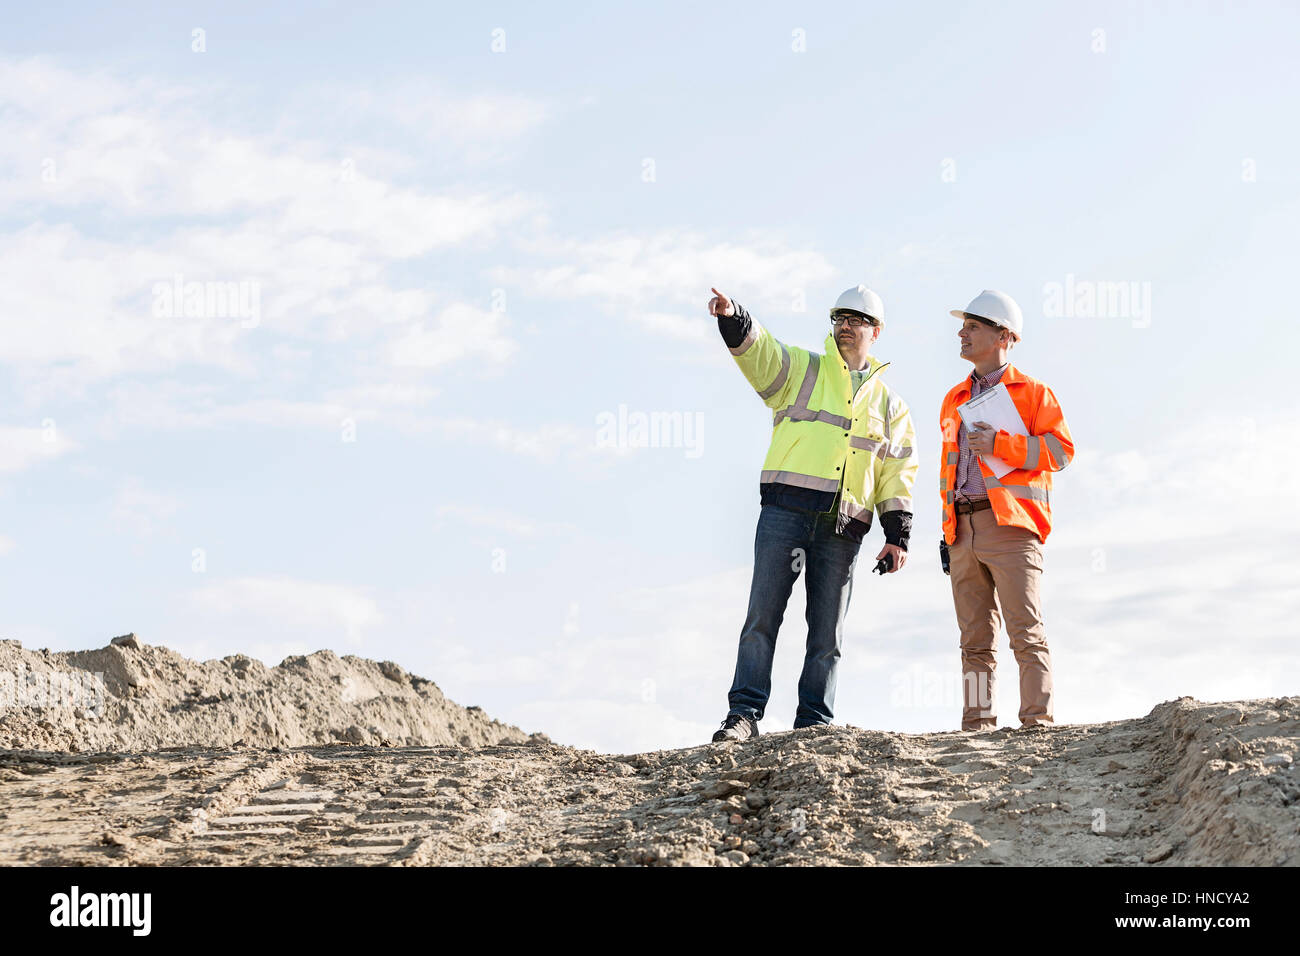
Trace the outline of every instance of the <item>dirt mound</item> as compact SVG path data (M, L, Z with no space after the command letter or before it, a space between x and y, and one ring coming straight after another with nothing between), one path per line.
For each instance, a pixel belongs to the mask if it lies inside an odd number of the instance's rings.
M185 747L290 747L339 743L382 746L479 746L547 740L488 718L479 708L463 707L447 699L433 682L407 673L397 664L335 654L327 650L287 658L273 669L243 654L197 663L165 647L147 645L129 634L98 650L56 653L26 650L16 641L0 641L0 748L64 751L125 751Z
M409 748L337 747L267 751L191 749L129 754L0 753L0 864L323 865L916 865L1300 865L1300 787L1294 761L1300 741L1300 697L1221 704L1205 704L1186 698L1162 704L1142 719L1021 731L908 735L835 726L765 734L753 741L629 755L607 755L550 744Z

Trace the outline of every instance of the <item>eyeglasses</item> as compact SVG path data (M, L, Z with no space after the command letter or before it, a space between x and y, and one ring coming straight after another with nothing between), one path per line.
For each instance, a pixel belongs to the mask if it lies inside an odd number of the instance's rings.
M831 316L831 323L834 328L846 323L853 328L860 328L868 325L875 326L875 320L869 317L842 313Z

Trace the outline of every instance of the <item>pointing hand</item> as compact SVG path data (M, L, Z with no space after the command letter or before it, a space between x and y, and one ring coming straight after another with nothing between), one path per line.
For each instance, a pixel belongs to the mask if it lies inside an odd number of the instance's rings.
M734 314L734 306L729 299L715 288L713 288L714 298L710 299L708 307L710 315L719 315L730 316Z

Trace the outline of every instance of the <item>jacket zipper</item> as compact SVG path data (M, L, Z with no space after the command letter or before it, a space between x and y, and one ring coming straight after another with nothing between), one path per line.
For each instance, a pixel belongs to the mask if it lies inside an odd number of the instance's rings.
M880 364L865 376L858 388L850 397L849 415L851 423L853 418L853 409L858 395L873 376L891 363L885 362ZM842 465L840 484L833 501L830 513L838 515L842 499L842 493L847 477L847 456ZM852 423L849 430L852 435Z

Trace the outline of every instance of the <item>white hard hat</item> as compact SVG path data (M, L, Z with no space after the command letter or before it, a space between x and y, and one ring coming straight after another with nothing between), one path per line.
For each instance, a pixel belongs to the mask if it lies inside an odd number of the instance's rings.
M858 285L845 291L839 296L831 310L832 315L839 310L852 310L868 316L876 320L880 325L884 326L884 305L879 295L864 285Z
M970 302L964 310L951 310L950 314L963 319L969 315L987 320L1012 332L1018 341L1022 336L1023 318L1019 306L1011 297L999 291L986 289Z

